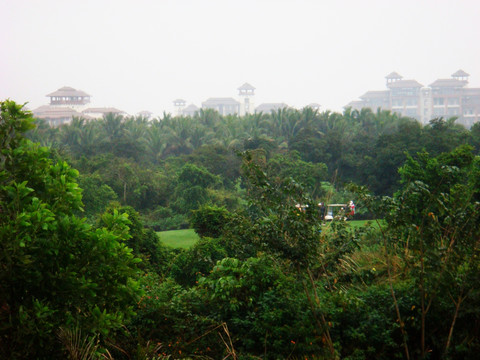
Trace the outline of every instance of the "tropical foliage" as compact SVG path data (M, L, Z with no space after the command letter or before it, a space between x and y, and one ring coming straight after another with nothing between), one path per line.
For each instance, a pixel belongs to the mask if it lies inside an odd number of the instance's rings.
M434 119L426 126L388 112L364 110L339 113L284 109L268 114L223 117L212 110L201 110L195 117L127 118L110 114L95 122L78 119L58 128L51 128L11 101L1 102L0 136L0 357L7 358L221 359L339 359L475 359L480 349L480 189L479 126L469 130L455 124L455 120ZM350 226L350 221L321 221L318 202L345 202L355 200L359 216L376 220L361 227ZM201 237L191 249L172 249L162 245L154 230L177 229L192 226Z

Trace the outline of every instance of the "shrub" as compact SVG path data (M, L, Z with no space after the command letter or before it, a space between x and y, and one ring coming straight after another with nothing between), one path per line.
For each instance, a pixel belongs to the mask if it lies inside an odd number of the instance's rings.
M194 229L197 234L201 237L206 237L217 238L221 235L225 225L229 220L231 218L231 214L226 209L222 207L218 207L214 206L205 205L196 210L192 211L192 214L190 218L190 224Z

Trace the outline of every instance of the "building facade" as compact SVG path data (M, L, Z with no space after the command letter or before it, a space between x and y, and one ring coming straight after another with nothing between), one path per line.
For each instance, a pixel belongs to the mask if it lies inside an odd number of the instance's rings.
M201 109L213 109L219 112L220 115L238 115L242 116L246 114L254 113L255 111L254 99L255 95L255 87L254 87L248 83L245 83L238 88L238 100L231 97L221 97L209 98L201 104ZM192 104L186 106L186 101L182 99L177 99L173 101L175 116L193 116L200 110L196 105Z
M50 103L39 107L33 110L34 117L45 120L52 126L61 126L59 125L70 123L73 117L82 118L88 120L103 118L103 116L109 113L112 113L116 115L127 115L124 111L111 107L104 107L86 108L90 103L91 95L71 87L65 86L45 96L50 97Z
M255 112L254 99L254 97L255 87L254 87L248 83L246 83L237 89L239 91L238 95L240 100L240 110L239 115L242 116L253 113Z
M73 117L83 117L81 111L85 109L90 102L90 95L80 90L77 90L71 87L65 86L45 96L50 98L50 103L39 107L33 110L33 113L36 118L42 119L49 123L52 126L57 126L71 122Z
M231 115L240 114L241 103L230 97L225 98L210 98L202 103L202 109L213 109L219 112L220 115Z
M467 127L471 126L480 120L480 88L468 88L468 82L469 74L460 69L448 79L438 79L426 87L415 80L404 80L402 76L394 71L385 77L387 90L375 91L369 91L362 95L359 100L351 102L345 106L355 109L370 108L374 111L378 109L390 110L401 115L414 118L424 124L428 123L431 119L441 117L445 118L458 117L457 122Z

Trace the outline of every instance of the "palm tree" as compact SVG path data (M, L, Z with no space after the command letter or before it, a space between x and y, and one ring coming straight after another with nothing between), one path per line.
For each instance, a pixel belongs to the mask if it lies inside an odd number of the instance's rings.
M243 117L244 120L243 125L243 133L245 134L245 138L257 138L268 135L269 116L262 113L255 113L253 114L248 114Z
M168 155L173 154L173 155L188 154L193 150L193 146L191 143L191 131L193 127L193 119L189 117L176 117L176 118L165 120L161 122L165 122L166 130L166 138L167 146L164 152L164 155Z
M104 133L104 137L107 141L111 142L119 138L123 135L124 129L124 121L123 116L117 114L111 113L105 114L102 120L100 120L101 127Z
M241 118L234 116L225 116L222 121L219 125L215 134L213 142L216 144L220 144L227 148L239 148L245 138L248 138L247 134L245 133L241 122Z
M200 109L198 113L195 114L194 119L196 119L198 123L212 130L215 130L222 118L218 112L217 110L206 108L208 109Z
M97 124L93 122L90 122L85 124L82 128L79 135L78 142L78 146L80 154L91 155L95 153L98 142L99 133L98 132L98 128Z
M85 119L77 117L73 117L71 122L69 124L65 124L60 127L60 136L61 142L69 147L70 151L76 154L80 154L80 139L83 128L85 124Z
M147 130L146 135L146 145L147 153L150 157L154 163L158 163L162 156L162 154L166 147L166 142L164 130L162 124L156 119Z

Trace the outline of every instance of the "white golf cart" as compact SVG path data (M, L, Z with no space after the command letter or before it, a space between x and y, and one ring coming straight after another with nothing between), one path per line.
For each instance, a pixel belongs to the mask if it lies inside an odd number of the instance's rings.
M355 212L355 206L351 200L350 203L346 204L328 204L325 216L325 220L328 221L336 220L340 219L347 220L347 215L353 216Z
M335 219L340 219L342 216L345 220L346 219L345 214L345 210L347 206L347 204L328 204L326 213L325 218L326 221L331 221Z

